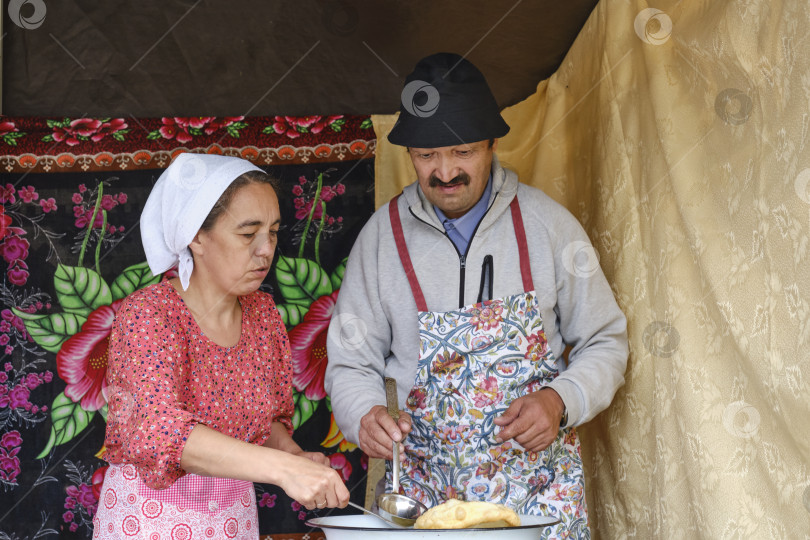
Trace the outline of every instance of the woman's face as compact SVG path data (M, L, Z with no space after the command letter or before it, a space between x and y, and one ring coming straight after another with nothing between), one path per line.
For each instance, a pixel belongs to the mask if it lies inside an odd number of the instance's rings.
M213 286L224 294L242 296L257 290L269 271L276 246L280 220L278 200L272 186L264 183L250 183L236 190L229 205L218 218L211 229L199 232L190 246L194 256L194 272L205 286Z

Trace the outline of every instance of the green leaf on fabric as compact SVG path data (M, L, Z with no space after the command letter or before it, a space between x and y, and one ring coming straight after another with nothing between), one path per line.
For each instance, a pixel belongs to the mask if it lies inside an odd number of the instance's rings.
M311 418L318 406L319 402L310 400L302 393L294 392L293 396L295 407L293 418L292 417L293 428L297 429Z
M94 310L103 305L109 305L112 301L112 296L110 288L101 276L95 270L82 267L72 267L59 264L54 276L54 284L60 304L66 312L87 316Z
M338 119L331 123L330 126L333 131L338 132L342 131L342 128L345 123L345 119Z
M295 326L301 322L304 316L308 312L308 308L297 304L278 304L277 308L286 327L289 329Z
M156 130L151 132L146 136L147 140L155 140L161 138L162 136L159 130Z
M368 118L364 119L360 126L360 129L369 129L373 127L372 119L371 118Z
M333 290L339 289L342 283L344 276L347 262L347 258L344 258L333 272L330 277L331 285L332 283Z
M117 300L123 298L137 290L160 281L160 276L154 276L151 272L146 261L126 268L114 281L111 286L112 299Z
M87 411L81 408L80 404L73 401L63 393L60 393L54 400L51 407L51 416L52 424L49 439L45 447L42 451L35 459L41 459L46 456L54 446L58 446L66 443L74 438L87 427L95 415L95 411Z
M72 313L56 313L48 315L35 315L13 308L13 312L22 319L28 332L37 344L50 353L58 353L63 343L70 337L78 332L86 320L86 317Z
M274 129L273 125L268 125L262 129L262 133L264 134L271 135L276 133L275 129Z
M276 266L276 276L280 291L287 303L299 305L308 308L314 300L324 295L332 294L333 290L329 276L316 262L303 258L294 258L281 256Z
M52 142L55 140L52 134L49 134L40 139L44 142Z

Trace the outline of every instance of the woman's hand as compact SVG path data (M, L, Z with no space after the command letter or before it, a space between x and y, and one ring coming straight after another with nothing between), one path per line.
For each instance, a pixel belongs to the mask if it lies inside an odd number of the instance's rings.
M302 457L319 464L331 467L330 459L320 452L309 452L301 450L300 452L293 452L293 454Z
M315 452L302 452L298 454L287 454L288 458L281 465L279 472L279 479L276 483L292 498L309 510L330 507L345 507L349 500L349 493L338 472L328 466L329 460L323 454Z

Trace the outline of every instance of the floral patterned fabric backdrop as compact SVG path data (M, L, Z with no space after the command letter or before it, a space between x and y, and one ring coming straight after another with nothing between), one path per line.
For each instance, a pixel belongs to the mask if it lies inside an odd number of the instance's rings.
M262 287L273 294L290 332L295 368L295 438L305 449L323 451L346 481L355 502L364 503L367 460L357 448L344 440L332 417L323 386L326 331L352 243L374 208L373 158L376 144L370 118L355 116L315 116L309 117L151 118L0 118L0 170L0 254L3 258L0 331L0 539L89 538L106 467L102 455L107 407L105 389L107 347L112 321L121 299L131 292L162 279L148 272L138 230L139 215L154 182L176 154L188 151L238 155L250 160L281 180L282 229L274 269ZM284 533L283 538L296 538L310 531L303 523L309 514L273 486L256 484L261 534Z

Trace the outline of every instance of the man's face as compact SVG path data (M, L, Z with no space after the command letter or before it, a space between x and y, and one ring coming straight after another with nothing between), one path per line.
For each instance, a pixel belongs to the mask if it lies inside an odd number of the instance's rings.
M493 154L497 147L497 139L490 148L488 139L474 143L435 148L409 148L408 150L417 175L419 184L427 199L448 217L452 219L460 217L470 210L480 199L486 187L490 173Z

